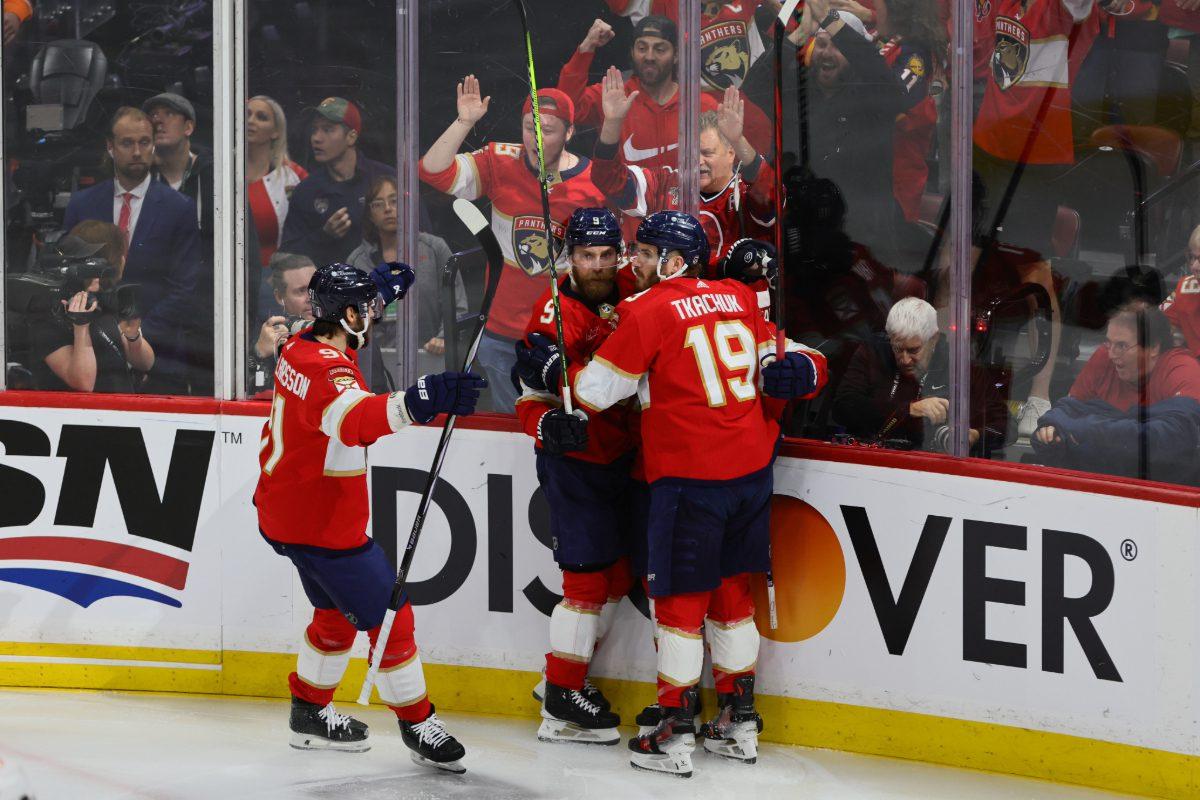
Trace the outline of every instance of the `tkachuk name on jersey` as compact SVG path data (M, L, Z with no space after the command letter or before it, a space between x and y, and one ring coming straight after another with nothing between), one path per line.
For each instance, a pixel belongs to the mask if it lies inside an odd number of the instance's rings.
M306 398L310 385L310 379L297 371L289 364L285 358L279 358L275 372L275 384L286 389L301 399Z
M735 295L729 294L703 294L670 301L680 319L696 318L707 314L720 313L744 313L743 308Z

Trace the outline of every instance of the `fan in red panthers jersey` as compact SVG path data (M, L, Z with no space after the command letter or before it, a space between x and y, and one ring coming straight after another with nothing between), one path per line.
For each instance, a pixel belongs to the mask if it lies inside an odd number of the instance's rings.
M1200 358L1200 226L1193 230L1188 242L1187 263L1189 270L1178 282L1174 290L1163 303L1161 307L1173 328L1183 339L1188 349L1194 357Z
M445 730L427 696L410 603L404 600L385 644L376 641L392 592L395 574L380 544L366 536L369 510L366 476L366 446L413 423L428 423L439 413L471 414L485 381L469 372L425 375L406 391L374 396L365 390L356 352L366 343L372 322L381 318L383 304L403 296L416 276L403 264L383 264L369 276L346 264L331 264L315 272L308 287L314 325L288 339L277 358L274 398L260 448L260 476L254 497L261 534L278 553L292 560L315 613L302 642L295 672L290 674L292 746L301 749L331 749L357 752L369 749L367 725L335 711L331 700L346 669L357 631L367 631L373 647L381 647L378 694L398 717L403 740L417 763L461 773L464 748Z
M676 73L678 61L677 47L678 37L676 22L654 14L639 20L634 31L635 40L630 54L633 74L624 84L634 101L621 132L619 157L623 162L650 168L677 165L679 126L680 93ZM576 102L577 124L596 125L602 122L602 83L587 85L588 73L595 49L613 39L612 27L597 18L576 52L561 71L558 86ZM747 125L749 138L760 151L766 152L773 141L773 131L770 121L760 109L751 105ZM723 90L705 90L700 95L701 110L716 110Z
M555 559L562 571L563 600L555 607L550 620L550 650L546 659L545 682L534 693L544 703L538 739L616 745L620 720L602 694L586 678L593 651L608 629L620 601L633 585L628 556L631 523L630 470L636 439L629 417L637 412L624 403L592 416L586 426L581 417L566 412L557 393L563 360L537 365L522 357L529 351L518 343L516 373L522 377L523 394L516 406L525 431L535 440L537 475L549 507ZM620 227L614 213L604 208L576 209L567 225L566 241L571 269L560 285L560 304L568 372L576 375L613 329L618 293L616 276L623 247ZM554 305L549 288L536 303L526 333L535 342L553 342L555 335Z
M534 300L547 288L552 252L558 252L545 230L540 191L535 133L530 101L527 97L522 114L522 143L492 143L471 153L457 153L474 125L487 113L491 98L481 95L479 82L472 74L457 85L457 118L425 153L420 164L420 179L439 190L469 200L487 198L492 202L491 221L506 261L477 357L491 381L493 410L508 414L514 412L517 395L509 377L514 361L514 343L523 335ZM574 132L574 106L569 97L554 88L539 90L545 164L550 176L550 220L564 220L576 208L603 205L604 198L591 179L592 161L566 150ZM551 233L561 240L561 229Z
M640 227L634 263L639 285L650 287L619 304L617 328L572 381L579 404L597 414L636 394L642 408L641 438L650 490L647 530L647 583L657 605L659 721L629 741L632 766L690 776L690 751L684 731L690 729L703 662L702 625L706 617L714 623L710 639L720 710L703 731L706 750L754 764L760 718L754 708L753 689L758 646L748 574L769 569L768 528L774 454L781 430L763 395L786 400L814 396L825 382L824 357L790 341L783 358L774 360L775 330L758 311L755 293L741 282L700 278L708 257L708 241L698 220L682 212L668 211L650 215Z
M700 118L700 219L711 246L706 275L712 276L734 242L745 237L773 240L776 214L773 198L774 171L743 135L745 103L736 89L728 88L717 111L703 112ZM678 210L680 202L675 171L668 167L652 169L622 165L617 159L616 144L634 98L627 94L618 71L612 67L603 80L604 123L594 152L593 180L609 199L610 206L626 209L629 217L642 218L652 211Z

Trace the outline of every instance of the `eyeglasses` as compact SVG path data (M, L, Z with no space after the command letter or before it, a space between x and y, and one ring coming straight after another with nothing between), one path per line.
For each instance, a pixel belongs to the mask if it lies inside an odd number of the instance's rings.
M368 204L369 208L374 211L382 211L388 209L398 209L398 197L391 197L389 198L377 199L372 201Z
M1121 356L1136 346L1136 343L1106 341L1106 344L1113 355Z
M1186 258L1187 263L1195 263L1200 262L1200 254L1192 253L1189 252Z

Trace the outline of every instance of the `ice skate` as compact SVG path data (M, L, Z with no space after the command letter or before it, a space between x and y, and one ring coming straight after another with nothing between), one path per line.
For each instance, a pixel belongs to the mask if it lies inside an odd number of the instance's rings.
M756 763L758 734L762 731L763 725L761 717L754 708L753 676L745 676L734 680L735 689L733 693L719 695L719 711L713 719L702 726L700 731L706 751L733 760L748 764Z
M351 717L337 713L332 703L322 706L304 701L293 696L290 719L291 736L290 744L293 748L312 750L336 750L348 752L364 752L370 749L368 726Z
M600 709L607 712L611 710L611 704L598 687L591 683L590 679L585 678L581 692L588 701L600 707ZM544 703L547 682L544 667L539 680L532 691L533 698L539 703Z
M657 703L646 706L635 719L638 729L638 736L646 735L653 731L661 721L662 715L662 708ZM682 736L690 749L695 749L695 738L701 706L698 694L695 701L695 716L688 720L680 720L676 723L675 732Z
M613 745L619 743L620 735L616 728L620 723L619 716L590 701L582 690L572 690L549 683L545 684L545 698L541 712L543 719L538 731L539 740L547 742L574 742L588 744Z
M410 756L414 763L439 769L458 774L465 773L466 769L461 762L466 750L454 737L449 734L431 706L430 716L420 723L411 723L404 720L399 721L403 741L410 748Z
M693 773L691 755L694 745L694 732L691 743L687 742L681 731L688 727L694 728L693 720L696 692L694 688L683 693L684 707L660 710L660 720L652 729L629 740L630 762L635 769L664 773L683 778L691 778Z

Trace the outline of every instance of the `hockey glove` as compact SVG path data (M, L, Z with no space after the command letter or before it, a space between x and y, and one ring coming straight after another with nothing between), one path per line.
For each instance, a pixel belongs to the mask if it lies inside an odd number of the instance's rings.
M388 262L377 266L370 274L370 278L375 284L385 304L390 304L404 297L409 289L415 281L415 271L409 266L401 262Z
M544 413L538 421L537 433L543 452L554 455L585 450L588 444L587 421L585 416L567 413L564 409L555 408Z
M775 247L767 242L744 238L733 244L723 263L723 276L748 284L752 284L765 277L771 287L775 286L778 267Z
M421 424L428 423L439 414L444 413L466 416L474 412L481 390L487 386L487 379L470 372L445 372L423 376L405 392L405 404L411 418Z
M523 383L534 390L556 392L560 384L562 359L556 343L548 337L539 333L531 333L526 340L516 342L517 371Z
M774 360L762 368L763 393L769 396L780 399L793 399L811 394L816 389L816 369L811 359L801 353L787 352L783 359Z

